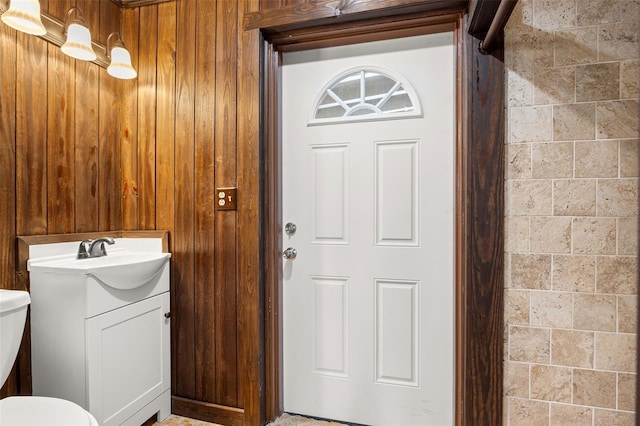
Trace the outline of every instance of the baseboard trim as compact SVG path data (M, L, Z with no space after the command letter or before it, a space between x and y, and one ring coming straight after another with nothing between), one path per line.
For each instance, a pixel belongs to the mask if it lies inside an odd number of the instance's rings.
M244 410L239 408L226 406L198 401L180 397L172 396L172 405L171 412L176 415L192 418L203 421L215 423L227 426L240 426L244 425Z

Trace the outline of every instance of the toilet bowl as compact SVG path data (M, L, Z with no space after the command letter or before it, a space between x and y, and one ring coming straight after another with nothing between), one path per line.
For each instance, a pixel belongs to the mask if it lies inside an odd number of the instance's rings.
M0 426L99 426L97 420L87 411L75 403L57 398L37 396L12 396L0 400ZM20 346L26 318L27 308L31 301L28 292L0 289L0 335L2 339L0 346L0 386L4 385L14 363Z
M30 396L6 397L0 401L0 425L5 426L89 426L99 426L97 420L88 412L78 405L72 402L57 398Z

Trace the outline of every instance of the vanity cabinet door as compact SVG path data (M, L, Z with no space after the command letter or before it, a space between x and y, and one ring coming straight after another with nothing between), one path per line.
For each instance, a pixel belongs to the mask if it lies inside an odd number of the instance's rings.
M97 316L86 320L87 362L87 399L89 403L88 409L97 419L101 425L119 425L170 387L170 320L164 316L170 311L169 293L167 292Z

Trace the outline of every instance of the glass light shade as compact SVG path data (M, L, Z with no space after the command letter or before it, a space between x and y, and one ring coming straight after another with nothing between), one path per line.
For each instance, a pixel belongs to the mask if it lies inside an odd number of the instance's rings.
M62 45L61 49L63 53L76 59L88 61L96 60L97 56L91 44L91 37L89 29L85 26L74 22L67 27L67 37L66 42Z
M2 15L0 19L7 25L24 33L41 36L46 34L46 29L41 21L40 12L40 4L38 0L11 0L9 9Z
M126 48L116 46L110 51L111 58L111 62L107 69L108 74L114 77L122 79L134 79L137 75L136 70L132 67L130 54Z

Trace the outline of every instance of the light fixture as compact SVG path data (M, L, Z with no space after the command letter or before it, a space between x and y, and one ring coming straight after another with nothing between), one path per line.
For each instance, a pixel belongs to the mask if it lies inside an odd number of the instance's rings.
M0 0L0 19L9 26L23 32L34 35L61 48L62 52L76 59L90 61L106 69L111 76L122 79L132 79L137 77L137 73L131 63L131 57L119 33L110 33L106 45L91 39L91 34L82 13L81 9L75 6L68 10L63 21L40 10L40 0ZM71 18L75 12L75 19Z
M5 24L15 29L23 32L29 34L41 36L47 33L46 29L41 20L40 9L40 4L38 0L11 0L9 8L0 18Z
M60 47L63 53L76 59L88 61L96 60L97 56L93 49L90 32L83 17L82 10L75 6L68 10L65 20L64 27L66 35L66 42ZM74 11L76 16L70 24L69 20Z
M110 58L110 63L106 70L108 74L114 77L122 79L133 79L138 75L131 63L131 57L122 40L119 33L114 32L109 35L107 40L106 51L107 58Z

